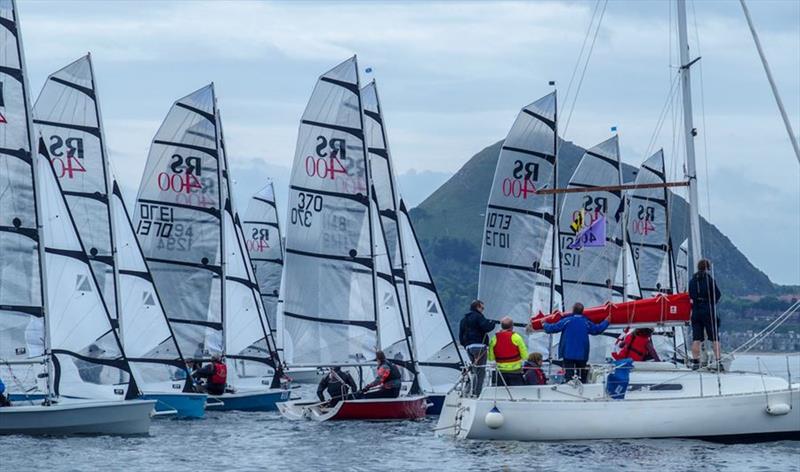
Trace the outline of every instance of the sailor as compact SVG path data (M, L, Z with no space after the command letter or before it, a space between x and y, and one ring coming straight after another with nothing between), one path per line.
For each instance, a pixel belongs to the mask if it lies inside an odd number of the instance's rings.
M589 335L599 335L609 326L610 315L599 324L595 324L583 315L584 306L580 303L575 303L571 313L566 316L556 323L543 323L544 332L551 334L563 332L559 344L559 356L562 360L565 371L565 381L569 381L576 377L583 383L587 383L588 375L587 363L589 356L590 347L589 340Z
M612 357L616 360L629 358L635 361L646 361L650 360L659 362L660 358L653 344L652 339L653 330L649 328L638 328L626 335L619 344L620 348L618 352L612 353Z
M5 385L0 377L0 407L4 407L11 406L10 402L4 394L5 392Z
M202 378L207 379L206 383L197 385L198 391L215 395L222 395L225 391L227 376L227 367L219 354L214 354L211 358L211 363L204 366L195 371L192 375L193 378L198 379Z
M352 377L348 372L342 371L340 366L333 366L328 373L323 378L318 385L317 391L317 395L321 403L325 400L324 393L326 389L330 399L327 403L329 407L335 406L341 399L346 399L354 394L358 389Z
M475 396L479 396L483 385L485 374L485 367L487 355L487 346L488 334L493 332L496 321L486 319L483 314L485 306L483 302L479 300L474 300L470 306L470 311L464 315L460 322L459 331L459 340L461 344L466 350L472 364L476 369L472 391Z
M497 370L504 380L495 382L499 385L524 385L524 381L522 377L522 361L528 357L527 347L521 335L515 332L512 318L505 316L500 322L501 329L491 340L489 345L488 358L491 361L495 361L497 365Z
M537 351L529 354L528 358L523 365L523 376L526 385L543 385L547 384L547 377L542 368L543 362L543 355Z
M699 369L699 363L701 344L706 338L712 342L717 362L720 358L720 347L718 335L719 321L716 312L716 305L721 297L721 293L710 273L711 265L707 259L701 259L697 264L697 271L693 276L688 285L689 293L692 303L691 323L692 329L692 369Z
M387 360L384 352L380 350L376 352L376 359L378 362L376 379L372 382L366 385L359 393L359 398L395 398L399 397L401 386L401 374L397 366ZM367 391L375 387L379 387L373 391L367 393Z

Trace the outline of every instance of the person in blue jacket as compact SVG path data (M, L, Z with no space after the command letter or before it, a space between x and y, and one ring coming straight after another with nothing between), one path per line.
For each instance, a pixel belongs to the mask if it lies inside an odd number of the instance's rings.
M586 383L588 374L587 364L590 348L589 335L597 335L603 333L608 326L610 316L597 325L583 315L584 306L580 303L575 303L571 313L555 323L544 323L543 327L547 334L562 333L559 345L559 356L562 360L565 371L565 380L568 381L575 377L579 378L582 383Z
M11 404L4 394L5 392L5 386L1 378L0 380L0 407L12 406L11 405Z

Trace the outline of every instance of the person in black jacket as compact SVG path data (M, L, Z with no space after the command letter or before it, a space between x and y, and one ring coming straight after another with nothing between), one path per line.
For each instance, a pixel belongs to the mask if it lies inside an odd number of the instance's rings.
M325 401L324 394L326 390L330 398L326 405L332 407L339 403L342 399L347 399L354 395L358 389L354 380L349 373L344 371L338 366L334 366L324 378L320 382L317 389L317 396L321 402Z
M701 343L706 339L712 342L714 351L717 361L720 361L719 326L719 320L716 313L716 305L721 297L721 293L710 273L711 264L707 259L701 259L696 266L698 270L693 276L689 283L689 293L692 303L691 323L692 327L692 369L699 369L699 362Z
M461 344L466 350L473 366L477 366L477 371L473 381L473 394L477 396L480 395L485 375L485 367L487 356L488 334L493 332L496 321L485 318L483 314L485 306L483 302L479 300L474 300L470 306L470 312L464 315L460 323L459 330L459 340Z

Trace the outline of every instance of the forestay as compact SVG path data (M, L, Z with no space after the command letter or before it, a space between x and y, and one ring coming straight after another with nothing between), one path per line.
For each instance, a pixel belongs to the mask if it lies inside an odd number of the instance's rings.
M286 339L293 342L292 366L346 365L361 364L374 357L374 350L379 345L377 328L371 229L360 91L356 57L342 63L320 77L302 117L292 171L288 205L290 218L287 225L283 290L283 303L279 309L279 316L287 333Z
M207 360L211 353L223 353L222 322L222 290L221 223L218 158L218 135L213 85L208 85L175 102L154 137L139 190L135 215L136 232L157 288L163 299L168 300L167 315L181 350L188 357Z
M0 176L0 308L0 360L25 360L49 355L48 391L55 394L87 398L124 398L138 395L137 387L129 375L130 369L112 325L112 320L93 273L49 160L44 142L34 137L19 27L13 2L0 0L0 49L0 153L2 164ZM35 388L36 380L22 382L13 370L9 389ZM35 161L32 154L35 142L38 150ZM40 220L41 230L36 230Z
M592 190L593 187L620 185L620 163L618 153L617 135L586 151L569 182L568 188L585 188L586 192L565 194L559 218L562 289L565 310L570 310L574 303L579 302L588 307L597 306L612 300L614 294L622 295L623 287L614 284L622 250L623 208L620 190ZM606 244L602 247L586 247L580 250L567 248L575 239L576 231L571 227L576 220L582 221L582 227L587 227L600 217L606 220Z
M627 232L636 273L643 298L659 293L672 293L672 257L670 247L668 189L664 188L636 188L628 193L629 203ZM659 150L643 163L636 177L635 185L666 184L666 177L663 150Z
M186 368L168 324L159 297L133 231L126 206L109 167L91 57L87 55L49 76L35 105L35 122L49 149L51 162L61 185L69 209L76 221L76 228L87 249L85 256L90 260L93 272L101 286L110 312L117 314L119 334L139 386L146 390L156 387L157 382L168 388L176 370ZM185 381L172 384L180 389L191 387ZM113 182L110 193L108 182Z
M273 184L271 182L250 199L243 223L243 228L246 238L247 247L259 287L259 292L270 326L274 333L277 325L276 320L277 305L281 282L281 276L283 265L283 246Z
M528 323L531 313L538 311L550 312L555 307L549 294L553 275L552 268L543 267L542 260L551 256L545 253L549 233L553 232L554 220L553 196L536 195L537 190L554 187L556 143L556 96L554 92L522 108L503 144L498 160L486 213L483 237L478 291L479 297L486 305L486 314L491 318L507 315L512 317L516 323ZM533 296L537 286L547 290L547 306L534 306L544 298Z

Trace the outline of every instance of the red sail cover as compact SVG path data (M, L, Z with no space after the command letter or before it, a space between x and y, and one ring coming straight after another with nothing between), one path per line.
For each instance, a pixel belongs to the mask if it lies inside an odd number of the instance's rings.
M584 316L597 324L610 315L610 325L626 326L637 325L670 324L681 324L689 321L691 313L691 303L688 293L680 293L666 295L660 294L650 298L614 304L610 303L601 306L584 309ZM543 323L554 323L558 321L565 315L561 312L556 312L546 316L541 312L531 318L531 325L533 330L543 330Z

